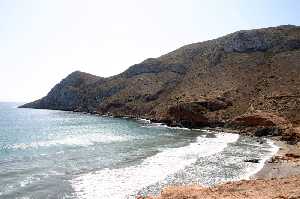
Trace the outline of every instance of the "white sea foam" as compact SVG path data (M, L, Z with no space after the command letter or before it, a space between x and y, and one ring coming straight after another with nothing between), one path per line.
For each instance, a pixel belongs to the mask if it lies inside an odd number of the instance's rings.
M74 135L68 135L61 138L52 139L50 140L33 142L29 143L21 143L12 145L8 148L17 149L24 149L31 148L48 147L57 145L78 146L88 146L93 145L97 143L104 143L119 142L126 141L130 139L130 136L122 136L109 134L101 133L92 133L94 134Z
M167 128L171 129L184 130L191 130L191 129L183 127L171 127L165 124L161 123L152 123L148 122L151 124L147 125L145 125L141 127L148 128Z
M265 154L259 161L259 163L252 163L247 167L245 167L245 171L243 172L238 176L232 177L234 178L224 179L219 182L225 182L229 180L232 181L246 180L250 180L252 176L253 176L261 170L264 166L267 160L268 160L272 157L278 152L279 148L278 146L274 144L271 140L267 139L267 144L271 147L268 149L269 153ZM255 146L257 145L252 145Z
M148 119L140 118L138 120L145 123L150 123L152 122Z
M268 139L267 142L270 146L269 153L260 160L259 163L253 164L253 166L251 167L247 167L245 174L239 177L239 180L243 179L248 180L254 175L261 170L264 166L267 160L269 160L271 158L278 152L279 148L278 146L274 144L271 140Z
M73 187L76 192L77 197L84 199L100 198L111 199L133 198L137 191L147 186L161 181L170 175L196 162L199 157L209 156L224 150L228 143L236 142L239 136L236 134L224 134L220 133L214 138L208 138L198 137L197 142L189 144L188 146L177 148L169 148L153 156L146 159L139 165L116 169L106 169L81 175L71 181Z

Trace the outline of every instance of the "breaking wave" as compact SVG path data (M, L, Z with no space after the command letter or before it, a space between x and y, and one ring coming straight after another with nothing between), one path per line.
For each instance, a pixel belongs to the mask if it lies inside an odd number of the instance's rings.
M40 141L28 143L20 143L8 146L7 148L14 149L22 149L22 150L30 148L49 147L59 145L76 146L80 146L84 147L93 145L97 143L102 143L121 142L126 141L130 139L130 136L126 136L122 135L123 136L109 134L99 133L91 133L93 134L75 135L68 135L61 138L54 139L50 140Z
M173 174L189 165L194 164L199 157L208 156L221 152L229 143L236 142L239 137L237 134L224 134L221 133L216 135L216 138L212 138L198 137L196 142L190 144L184 147L176 148L168 148L153 156L147 158L139 165L116 169L106 169L81 175L71 181L73 187L76 192L76 196L83 199L102 198L111 199L134 198L137 193L137 191L147 186L155 183L161 181L169 175Z

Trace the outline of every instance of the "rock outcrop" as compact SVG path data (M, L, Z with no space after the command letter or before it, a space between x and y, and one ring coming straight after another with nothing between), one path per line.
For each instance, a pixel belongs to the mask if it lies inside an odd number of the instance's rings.
M26 108L31 107L36 108L47 109L70 110L76 110L82 106L85 106L85 89L89 86L104 79L93 75L92 75L78 71L75 71L69 75L59 83L49 92L47 96L41 99L31 103L26 104L20 107Z
M254 30L239 31L220 38L208 41L187 45L160 57L148 59L141 63L132 66L121 74L107 78L103 78L80 72L74 72L53 88L46 97L34 102L24 105L24 107L80 111L118 116L142 117L165 122L171 125L178 125L191 127L208 126L221 126L231 121L239 122L241 126L245 124L265 128L263 124L270 124L269 128L274 128L271 124L272 120L261 115L256 120L254 115L250 118L242 115L259 111L264 112L266 117L269 113L285 119L294 128L300 125L300 27L288 25ZM262 135L271 133L261 130Z
M262 112L258 111L260 112L248 113L244 114L235 118L229 122L229 126L239 128L246 134L251 134L259 137L264 136L282 136L285 140L289 140L292 138L288 137L294 132L291 122L290 122L284 118L272 113L264 112Z

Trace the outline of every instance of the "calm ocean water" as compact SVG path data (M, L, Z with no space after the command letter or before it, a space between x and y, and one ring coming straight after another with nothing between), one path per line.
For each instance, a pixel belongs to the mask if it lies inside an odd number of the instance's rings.
M134 120L95 116L86 114L48 110L18 109L16 103L0 103L0 198L29 198L44 199L69 198L90 199L95 198L112 199L133 198L138 195L149 194L157 194L161 188L170 185L195 184L195 183L207 186L224 181L248 178L262 167L264 161L276 152L277 148L270 142L266 140L263 144L259 144L255 138L242 137L238 135L207 130L192 130L171 128L158 124L152 124L145 120ZM243 161L252 158L258 158L262 161L257 164Z

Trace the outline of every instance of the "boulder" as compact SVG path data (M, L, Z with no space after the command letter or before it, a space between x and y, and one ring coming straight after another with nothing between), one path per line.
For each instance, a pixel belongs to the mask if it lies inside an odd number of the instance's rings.
M260 161L259 159L246 159L248 160L244 160L244 162L257 163L261 162Z

